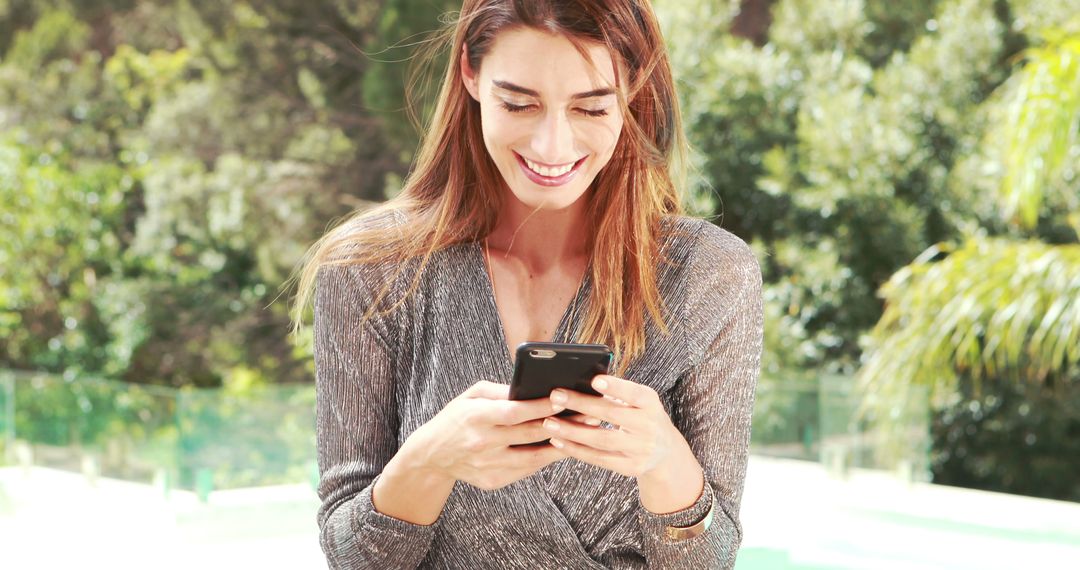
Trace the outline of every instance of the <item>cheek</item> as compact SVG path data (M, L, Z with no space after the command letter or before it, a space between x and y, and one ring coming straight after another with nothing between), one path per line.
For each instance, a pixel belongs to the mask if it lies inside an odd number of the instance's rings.
M491 110L486 106L482 106L481 111L481 125L483 137L486 145L490 151L497 137L497 122L492 115Z
M589 148L593 152L605 158L610 157L614 150L622 129L623 123L621 119L613 118L611 120L593 123L584 128L581 133L581 139Z
M482 113L482 127L484 138L490 152L495 153L504 151L506 146L516 143L522 136L523 128L521 122L506 118L500 109L488 108L484 109Z

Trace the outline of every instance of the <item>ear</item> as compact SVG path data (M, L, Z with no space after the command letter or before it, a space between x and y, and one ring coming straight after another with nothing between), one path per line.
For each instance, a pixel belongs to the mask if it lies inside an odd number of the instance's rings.
M479 101L479 91L478 80L476 72L469 63L467 55L467 47L464 43L462 47L462 52L460 56L460 70L464 86L474 100Z

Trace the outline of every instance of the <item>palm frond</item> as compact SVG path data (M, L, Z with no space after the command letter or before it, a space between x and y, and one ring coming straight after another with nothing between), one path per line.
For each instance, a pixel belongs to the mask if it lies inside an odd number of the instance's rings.
M886 305L883 316L871 334L859 380L864 389L887 403L909 386L926 386L937 406L955 395L960 374L977 382L987 378L1011 378L1017 381L1042 382L1052 375L1062 375L1080 363L1080 245L1053 246L1037 242L1014 242L997 239L971 240L939 262L930 261L925 255L895 274L881 289ZM934 252L945 250L942 246L935 246Z
M1011 222L1030 229L1036 225L1046 189L1060 174L1071 149L1077 143L1080 126L1080 35L1058 32L1048 34L1046 45L1028 49L1026 63L1020 72L1019 83L1009 102L1008 123L1005 127L1005 175L1003 181L1004 214Z

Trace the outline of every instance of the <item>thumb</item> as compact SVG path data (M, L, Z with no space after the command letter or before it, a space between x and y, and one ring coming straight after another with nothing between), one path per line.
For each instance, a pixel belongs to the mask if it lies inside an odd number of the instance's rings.
M509 393L509 385L503 384L499 384L485 380L474 384L461 394L461 398L482 398L496 400L507 400Z

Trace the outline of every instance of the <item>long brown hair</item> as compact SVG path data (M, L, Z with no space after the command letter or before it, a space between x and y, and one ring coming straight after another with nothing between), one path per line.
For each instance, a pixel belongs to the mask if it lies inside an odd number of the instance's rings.
M399 195L372 211L356 213L315 243L304 258L293 308L294 334L301 329L304 312L312 297L319 267L389 261L420 260L409 293L417 288L423 269L434 252L460 243L482 239L494 229L503 199L504 181L483 144L480 109L464 88L458 61L464 45L471 68L478 70L498 32L514 27L526 27L565 36L585 55L585 41L605 45L616 63L616 84L625 123L610 162L600 171L587 192L589 227L597 228L591 238L592 295L577 342L607 343L615 352L620 374L644 350L646 314L666 333L665 308L658 292L656 270L662 217L684 211L671 172L681 174L686 148L670 66L657 20L647 0L464 0L459 16L443 37L450 42L450 58L434 111L413 168ZM409 223L393 227L360 227L365 217L389 211L403 214ZM370 317L390 289L387 283L366 314ZM401 298L388 311L401 305Z

